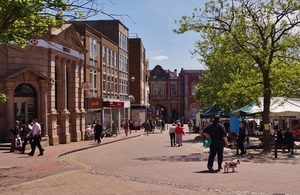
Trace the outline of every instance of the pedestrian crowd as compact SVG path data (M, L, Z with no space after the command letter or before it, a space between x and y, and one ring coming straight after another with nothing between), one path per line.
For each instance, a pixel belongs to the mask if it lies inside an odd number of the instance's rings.
M26 153L25 152L27 143L29 142L31 149L31 151L27 154L30 156L34 156L35 150L37 146L39 150L39 154L36 156L43 156L45 150L42 147L40 142L42 137L41 134L41 125L38 123L36 118L35 118L31 120L33 121L27 121L24 127L20 127L20 122L16 119L15 124L10 130L10 131L12 135L11 140L11 147L10 152L13 152L18 151L22 154Z

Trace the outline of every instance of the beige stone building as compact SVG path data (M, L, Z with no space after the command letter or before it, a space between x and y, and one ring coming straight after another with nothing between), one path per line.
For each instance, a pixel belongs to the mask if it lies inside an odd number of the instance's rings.
M87 51L72 25L68 24L59 29L52 29L47 36L42 39L33 39L29 41L27 46L24 49L14 45L7 47L1 47L0 58L0 93L8 94L9 98L6 103L0 105L0 141L8 140L11 136L9 130L13 125L15 120L20 120L22 124L31 119L36 117L42 126L42 136L45 143L51 145L55 145L79 141L83 140L85 135L85 121L86 112L84 108L84 92L82 88L84 82L84 56Z

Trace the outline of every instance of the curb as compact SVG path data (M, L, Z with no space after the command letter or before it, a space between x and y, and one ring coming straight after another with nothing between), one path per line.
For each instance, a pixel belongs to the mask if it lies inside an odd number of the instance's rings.
M55 160L58 162L59 162L59 158L66 155L76 152L89 149L102 146L103 145L105 145L121 141L128 139L135 138L146 134L143 133L142 134L130 136L131 137L127 137L115 140L109 141L105 143L99 145L89 146L85 147L72 150L65 152L61 154L55 156Z

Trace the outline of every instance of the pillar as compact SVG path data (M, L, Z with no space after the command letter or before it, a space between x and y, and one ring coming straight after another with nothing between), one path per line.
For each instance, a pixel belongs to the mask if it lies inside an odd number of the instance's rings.
M70 143L69 123L69 117L70 113L67 108L67 63L65 58L62 58L60 61L60 68L61 70L60 75L60 79L61 83L59 89L59 94L57 94L60 107L59 110L59 117L58 115L59 123L59 129L60 127L59 136L59 143L64 144Z

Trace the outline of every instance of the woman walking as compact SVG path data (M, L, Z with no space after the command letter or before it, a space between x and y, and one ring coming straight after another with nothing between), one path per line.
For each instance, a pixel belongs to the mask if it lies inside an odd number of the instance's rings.
M127 120L126 120L123 126L123 128L125 132L126 138L128 135L129 124Z
M175 129L176 138L176 142L178 145L177 144L178 148L180 146L182 146L182 138L184 134L185 136L185 133L183 129L183 128L180 123L178 123L176 128Z

